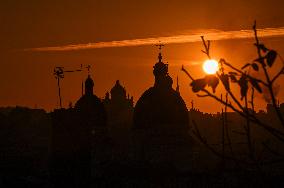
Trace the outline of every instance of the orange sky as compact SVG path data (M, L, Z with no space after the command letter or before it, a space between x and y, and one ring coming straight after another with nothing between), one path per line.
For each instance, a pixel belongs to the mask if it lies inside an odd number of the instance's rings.
M247 1L243 0L228 1L222 0L217 1L211 0L199 2L187 0L164 1L160 0L152 1L124 0L120 1L110 0L77 1L73 0L65 1L20 1L12 0L5 2L0 1L0 21L1 25L0 36L0 61L1 65L0 72L0 106L19 105L34 107L35 105L50 110L56 107L58 99L57 94L56 81L52 74L54 66L63 66L67 69L74 69L79 68L81 64L92 65L92 75L95 81L95 93L102 98L105 92L112 87L116 79L120 79L122 83L137 102L141 93L153 84L152 68L157 58L157 49L153 46L147 46L95 49L58 52L45 52L23 51L23 49L53 46L63 46L71 44L80 44L111 41L116 40L125 40L166 36L172 36L186 33L193 30L201 30L216 29L226 31L246 29L250 29L254 19L258 20L259 28L278 28L284 26L283 1L279 0L264 1L258 0ZM170 75L175 79L176 75L180 76L181 93L189 108L190 101L194 100L197 107L206 112L215 112L220 110L220 105L216 105L211 99L199 99L191 92L188 79L180 71L182 63L197 77L203 76L201 64L206 58L200 51L202 47L201 42L180 44L168 44L163 53L165 61L169 62ZM212 43L212 53L215 58L224 57L235 65L240 66L248 62L256 57L252 39L216 41ZM69 101L76 101L81 93L81 81L87 74L76 73L67 75L62 82L62 93L64 106L68 105ZM283 37L263 38L268 47L275 49L284 56ZM258 108L266 106L259 95L257 104ZM284 96L282 89L279 96ZM283 102L284 98L279 98Z

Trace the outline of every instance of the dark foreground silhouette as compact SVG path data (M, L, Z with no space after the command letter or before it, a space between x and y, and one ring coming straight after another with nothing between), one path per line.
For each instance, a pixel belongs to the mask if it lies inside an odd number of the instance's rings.
M168 65L163 63L161 52L153 71L155 78L155 84L145 92L138 101L135 107L133 107L133 98L126 95L126 90L118 81L102 101L93 92L94 82L90 75L86 78L84 95L77 101L74 107L71 106L67 109L58 109L48 114L43 110L18 107L0 109L0 154L0 187L7 187L283 187L284 166L282 162L283 157L278 155L284 151L283 145L274 142L272 147L261 148L254 148L259 154L258 165L253 167L249 164L223 158L215 155L192 136L192 119L200 126L199 130L207 139L207 144L219 150L222 135L220 135L222 114L205 114L194 108L193 104L189 111L177 89L172 89L173 80L168 73ZM229 132L232 133L231 144L234 148L235 155L245 158L247 152L246 143L242 143L241 126L246 120L235 113L228 112ZM268 105L267 112L261 111L255 114L263 121L271 123L275 127L279 126L272 107ZM264 143L271 138L266 132L255 128L253 137L256 143ZM284 108L282 104L279 108L283 114ZM224 152L228 152L229 148L225 146Z

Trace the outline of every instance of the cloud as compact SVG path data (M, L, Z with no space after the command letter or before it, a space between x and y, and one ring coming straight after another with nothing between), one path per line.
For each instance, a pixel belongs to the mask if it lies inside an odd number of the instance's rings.
M191 31L185 34L174 35L170 36L158 37L146 38L126 40L122 40L103 42L99 42L83 44L77 44L58 46L33 48L25 49L25 51L63 51L82 50L91 49L106 48L123 47L140 46L157 44L160 41L165 44L177 44L198 42L201 41L200 36L204 36L208 40L216 41L217 40L241 39L246 39L255 37L252 30L227 31L215 30L211 30L197 31ZM284 27L280 27L276 28L270 28L258 29L258 37L280 37L284 36Z

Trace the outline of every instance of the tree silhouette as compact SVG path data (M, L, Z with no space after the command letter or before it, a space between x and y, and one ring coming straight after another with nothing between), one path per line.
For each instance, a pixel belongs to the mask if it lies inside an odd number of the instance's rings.
M207 140L201 134L195 122L193 121L194 128L193 133L207 148L215 154L223 158L247 164L259 164L259 162L256 158L254 148L254 144L251 137L251 125L256 125L260 127L284 144L284 119L277 103L275 93L274 91L275 83L284 72L284 61L280 55L274 50L268 48L259 40L255 21L253 28L255 39L255 45L257 53L257 58L240 68L234 66L222 58L219 61L219 69L215 75L208 75L203 78L196 79L192 77L190 73L182 66L182 70L192 81L190 85L193 92L197 94L198 97L210 97L222 104L225 108L225 113L222 113L222 127L223 125L222 138L223 152L219 152L215 148L211 147ZM232 149L230 137L228 133L228 124L226 117L227 107L241 116L246 119L246 124L244 127L248 148L249 160L239 160L234 154ZM255 91L262 94L264 89L269 90L269 97L278 119L282 126L278 128L270 124L264 122L257 117L254 108ZM206 41L203 36L201 38L205 49L201 51L211 60L210 51L210 41ZM283 64L280 70L273 76L269 71L273 66L278 58ZM225 90L226 98L225 100L214 93L219 85L223 85ZM227 138L230 147L231 154L225 156L224 151L224 139ZM236 94L230 88L235 84L238 85L241 98L236 97ZM265 78L260 80L251 73L263 71ZM267 144L263 143L263 147L267 148L270 152L275 153ZM212 93L210 90L211 87Z

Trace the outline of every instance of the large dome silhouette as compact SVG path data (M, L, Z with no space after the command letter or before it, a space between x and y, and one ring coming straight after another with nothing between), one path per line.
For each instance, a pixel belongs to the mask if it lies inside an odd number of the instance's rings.
M158 61L154 67L153 73L155 77L155 82L154 86L145 91L137 102L134 111L134 128L137 129L153 128L153 129L157 128L161 131L161 128L173 130L185 129L189 126L188 111L186 105L178 91L174 90L172 87L173 80L168 74L168 65L162 62L162 56L159 52Z

